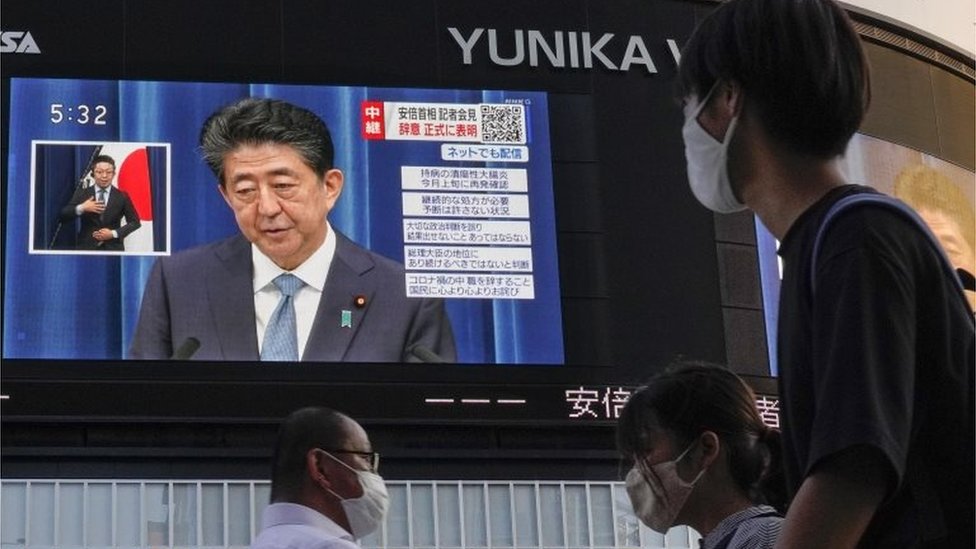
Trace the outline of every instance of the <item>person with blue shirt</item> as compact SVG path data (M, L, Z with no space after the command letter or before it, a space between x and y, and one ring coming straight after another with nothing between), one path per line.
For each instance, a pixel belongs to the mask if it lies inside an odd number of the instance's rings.
M656 375L630 397L619 418L617 429L618 447L623 457L633 465L626 476L626 486L635 514L648 527L663 534L673 526L689 525L702 535L702 549L771 549L780 531L782 517L772 504L781 504L783 496L778 431L765 425L758 412L755 394L737 375L722 367L705 364L680 364Z

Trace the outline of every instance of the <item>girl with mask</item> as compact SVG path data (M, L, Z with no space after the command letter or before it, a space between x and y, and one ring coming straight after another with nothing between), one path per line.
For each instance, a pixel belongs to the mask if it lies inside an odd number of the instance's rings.
M752 391L736 374L716 366L687 364L675 367L657 375L631 396L620 417L617 431L618 447L624 458L633 463L625 482L635 513L645 525L663 534L672 526L689 525L703 536L702 549L771 548L778 536L782 517L773 505L780 505L782 492L779 488L779 432L766 426L760 418Z

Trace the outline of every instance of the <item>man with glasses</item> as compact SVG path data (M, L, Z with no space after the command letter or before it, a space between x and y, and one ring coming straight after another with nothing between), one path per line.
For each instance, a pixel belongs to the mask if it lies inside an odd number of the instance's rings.
M279 429L272 469L271 503L262 515L262 530L252 543L252 549L299 548L358 548L356 541L374 532L383 522L389 503L384 481L378 474L379 454L373 451L367 433L357 422L343 414L323 407L309 407L295 411L286 418Z
M62 221L71 222L77 217L80 221L80 226L75 247L79 250L100 251L124 251L124 238L140 227L141 222L131 199L125 192L112 185L116 169L115 161L111 156L99 155L94 160L92 172L96 184L76 190L68 204L63 208L60 214ZM126 225L121 225L124 218Z

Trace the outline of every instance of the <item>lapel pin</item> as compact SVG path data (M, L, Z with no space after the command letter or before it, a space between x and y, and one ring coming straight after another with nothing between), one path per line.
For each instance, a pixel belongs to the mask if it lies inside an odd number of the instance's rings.
M348 310L342 310L341 313L340 328L352 328L352 311Z
M359 294L361 295L356 295L354 299L354 303L357 308L364 308L367 302L367 299L365 295Z

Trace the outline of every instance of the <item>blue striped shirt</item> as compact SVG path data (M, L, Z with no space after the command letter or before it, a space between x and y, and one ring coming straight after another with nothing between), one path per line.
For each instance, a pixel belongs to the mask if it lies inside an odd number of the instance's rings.
M772 549L780 533L783 517L776 513L775 509L769 506L761 505L751 507L727 517L701 540L701 549L723 548L728 549Z

